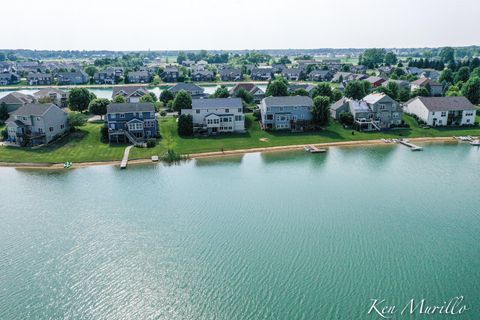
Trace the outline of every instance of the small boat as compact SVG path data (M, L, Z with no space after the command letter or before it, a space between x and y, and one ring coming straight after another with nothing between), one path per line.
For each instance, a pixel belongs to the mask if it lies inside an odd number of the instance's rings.
M64 165L65 170L66 169L70 168L73 164L72 162L65 162Z
M470 145L475 146L480 146L480 140L476 139L478 140L474 140L470 142Z
M158 162L159 161L159 157L155 155L156 156L152 156L151 158L152 162Z

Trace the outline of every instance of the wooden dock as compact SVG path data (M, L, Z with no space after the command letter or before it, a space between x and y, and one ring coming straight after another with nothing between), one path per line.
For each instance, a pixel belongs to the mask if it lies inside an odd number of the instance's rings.
M411 143L407 140L401 140L397 141L401 144L402 144L410 148L411 148L412 151L419 151L423 150L423 148L414 144Z
M325 148L320 148L322 149L315 147L317 146L312 145L308 145L303 148L308 152L313 153L324 153L328 150Z
M133 145L129 146L125 149L123 158L122 159L120 166L121 169L125 169L127 168L129 153L131 149L132 147L133 149Z

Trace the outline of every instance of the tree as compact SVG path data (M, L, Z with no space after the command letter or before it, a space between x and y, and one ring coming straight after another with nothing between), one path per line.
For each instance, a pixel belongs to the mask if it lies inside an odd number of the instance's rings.
M340 112L339 119L340 123L341 123L348 126L352 126L354 122L354 118L352 114L349 112L342 112L341 114Z
M5 61L6 60L6 56L4 52L0 52L0 61Z
M118 95L114 97L113 102L116 103L126 103L126 101L125 97L121 95Z
M291 62L289 58L286 55L282 57L278 60L279 65L280 64L285 64L283 65L290 64L291 64Z
M68 103L71 110L73 111L77 111L82 112L88 109L89 104L93 97L89 91L87 89L83 88L73 88L69 93Z
M386 87L387 91L387 95L391 97L392 99L397 100L399 96L399 87L397 83L390 80Z
M95 66L91 65L85 68L85 73L86 73L91 77L95 76L94 75L98 70Z
M330 84L325 82L323 82L319 84L312 90L312 97L314 98L318 96L328 96L326 97L332 98L332 89Z
M287 82L282 79L276 79L269 83L267 87L266 94L266 96L288 96L288 87L286 83Z
M290 93L291 96L309 96L309 94L305 89L301 88L295 90Z
M245 89L243 87L236 91L235 96L235 97L240 98L247 104L251 104L252 103L254 99L252 94Z
M178 54L177 58L177 62L178 64L182 64L183 62L187 60L187 56L186 56L185 52L181 51Z
M7 59L11 61L17 61L17 59L16 55L12 52L11 52L7 54Z
M453 71L452 70L447 68L448 69L445 69L441 72L439 80L443 83L453 83L454 79Z
M480 77L474 76L476 77L471 77L462 87L462 93L471 103L476 105L480 103Z
M192 136L193 134L193 119L191 115L189 115L183 114L179 116L178 121L178 125L177 129L180 136Z
M456 85L451 85L448 89L445 94L447 96L461 96L462 94L460 88Z
M160 102L161 100L164 104L168 104L167 103L175 98L173 93L169 90L163 90L160 95Z
M157 100L157 98L155 94L156 93L150 92L149 93L141 97L140 100L142 102L146 102L155 103Z
M79 112L69 112L68 117L68 121L70 126L73 127L73 128L82 126L86 124L87 120L87 116Z
M228 98L230 95L228 89L225 85L223 85L216 89L216 90L212 96L212 98Z
M190 95L187 91L183 90L180 90L176 95L174 100L173 101L173 109L178 112L181 112L181 109L191 109L192 107L192 99Z
M411 98L414 98L418 96L426 97L430 96L430 93L428 89L424 87L421 87L416 89L412 92L411 93Z
M366 93L364 84L360 81L352 81L347 84L347 85L345 89L345 96L353 99L357 100L361 99L366 96L367 93Z
M384 49L373 48L371 49L366 49L362 55L360 56L359 63L360 64L367 66L367 68L374 68L378 66L380 64L384 62L384 59L386 54L386 50Z
M410 90L407 89L409 88L403 88L399 90L398 99L401 102L405 102L409 100L410 98Z
M2 121L6 121L9 117L8 108L5 102L2 102L0 106L0 120Z
M330 115L330 101L329 97L323 96L318 96L314 98L313 103L312 111L313 121L318 124L322 126L328 124Z
M459 69L455 74L454 79L455 83L461 82L465 82L469 79L470 75L470 68L465 66L460 68Z
M341 99L343 96L342 92L338 89L334 89L332 92L332 96L331 100L332 102L335 101L335 102Z
M397 62L397 56L392 52L387 52L384 57L384 63L387 65L395 65Z
M89 112L96 115L100 115L102 120L104 115L107 113L107 107L110 103L109 99L103 98L96 98L98 99L93 99L89 104Z
M442 48L439 54L440 57L444 63L447 63L454 62L455 58L455 51L453 48L449 47L445 47L443 48Z

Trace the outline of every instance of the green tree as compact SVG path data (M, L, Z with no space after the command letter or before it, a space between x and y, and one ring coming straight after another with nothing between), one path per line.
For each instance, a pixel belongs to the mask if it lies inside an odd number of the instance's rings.
M187 56L186 56L185 52L181 51L178 54L177 58L177 62L178 64L182 64L183 62L187 60Z
M455 60L455 51L453 48L449 47L445 47L443 48L442 48L439 54L440 57L444 63L448 63L456 61Z
M83 88L73 88L69 93L68 103L71 110L73 111L77 111L82 112L88 109L89 104L93 97L89 91L87 89Z
M399 88L398 84L392 81L390 81L387 85L386 87L387 91L387 95L389 95L392 99L397 100L399 97Z
M397 56L392 52L387 52L384 57L384 63L387 65L395 65L397 62Z
M295 90L290 93L291 96L309 96L309 94L305 89L301 88Z
M266 96L288 96L288 86L284 80L282 79L276 79L271 82L268 84L266 92Z
M189 115L183 114L179 116L178 121L178 125L177 130L178 128L178 134L181 136L192 136L193 134L193 119L191 115Z
M243 87L236 91L235 96L235 97L240 98L247 104L251 104L252 103L254 99L252 94L245 89Z
M461 96L462 94L460 88L456 85L451 85L448 89L445 94L447 96Z
M91 77L95 76L94 75L98 70L95 66L91 65L85 68L85 73L86 73Z
M386 50L382 48L382 49L377 48L374 48L370 49L366 49L362 55L360 56L359 63L360 64L367 66L367 68L374 68L378 66L380 64L384 62L384 59L386 54Z
M341 114L340 112L339 119L340 123L341 123L345 125L349 126L353 125L354 121L354 119L353 115L349 112L342 112Z
M402 88L399 90L398 99L401 102L405 102L409 100L410 98L410 90L409 92L408 88Z
M103 120L103 116L107 113L107 107L110 103L109 99L103 98L96 98L98 99L93 99L89 104L89 112L96 115L100 115Z
M0 61L5 61L6 60L6 56L4 52L0 52Z
M225 85L223 85L216 89L216 90L212 96L212 98L228 98L230 95L228 89Z
M455 74L454 79L455 83L461 82L465 82L469 79L470 75L470 68L465 66L460 68L459 69Z
M282 57L278 60L279 65L280 64L285 64L283 65L290 64L291 64L291 62L289 58L286 55Z
M366 96L365 85L361 82L363 81L350 81L345 88L345 96L356 100L359 100Z
M312 96L314 98L318 96L326 96L330 98L332 98L332 94L333 94L331 85L329 83L323 82L321 83L320 83L313 89Z
M121 95L118 95L114 97L113 102L116 103L126 103L126 101L125 97Z
M419 96L426 97L430 96L430 93L428 89L424 87L421 87L416 89L412 92L411 93L411 98L413 98Z
M156 93L150 92L149 93L141 97L140 100L142 102L146 102L155 103L157 100L157 98L155 94Z
M169 90L163 90L160 95L160 101L161 101L165 104L166 104L170 101L174 99L174 94Z
M17 59L16 55L12 52L11 52L7 54L7 59L11 61L17 61Z
M318 96L314 98L313 103L312 111L313 121L317 124L323 126L328 124L330 116L330 98L326 96Z
M192 107L192 99L190 95L187 91L183 90L180 90L176 95L174 100L173 101L173 109L178 112L181 112L181 109L191 109Z
M480 103L480 77L475 76L475 77L470 78L462 87L462 93L471 103L476 105Z
M452 70L447 68L448 69L445 69L441 72L439 80L443 83L453 83L454 79L454 75Z
M0 120L2 121L6 121L9 117L8 108L5 102L2 102L0 106Z
M338 89L334 89L332 92L332 96L331 101L334 102L335 102L341 99L343 96L342 92Z
M87 116L79 112L69 112L68 115L68 121L70 126L74 128L82 126L86 124L87 120Z

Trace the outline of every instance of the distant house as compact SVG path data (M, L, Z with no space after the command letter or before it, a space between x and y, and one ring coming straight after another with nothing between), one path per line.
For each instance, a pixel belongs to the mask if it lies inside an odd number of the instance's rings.
M154 138L158 137L159 127L155 114L155 109L152 103L112 103L107 106L107 113L106 117L108 129L109 141L112 142L125 142L129 141L135 145L144 145L145 141L150 138Z
M280 74L286 69L288 68L283 64L273 64L272 67L273 72L276 73L280 73Z
M48 89L43 89L38 91L34 93L34 97L37 102L40 100L44 99L48 99L57 106L61 108L63 108L67 107L68 96L67 92L59 89L51 88L46 88Z
M407 102L404 107L405 112L416 116L430 126L451 126L471 125L475 124L476 110L475 106L466 98L461 96L456 97L417 97Z
M312 92L313 94L313 90L315 87L315 85L309 84L289 84L287 88L288 92L290 94L297 90L301 89L305 90L311 97Z
M371 76L365 79L365 81L369 82L371 84L372 88L375 88L381 86L386 80L386 79L379 77L375 76Z
M180 75L179 70L177 67L173 66L167 66L164 70L161 75L162 80L166 82L176 82L178 79Z
M74 85L85 84L89 82L89 76L83 71L75 71L73 72L62 72L58 73L57 78L58 84L61 85Z
M0 106L4 104L7 108L7 110L9 113L14 111L24 105L33 103L34 101L34 97L18 92L12 92L1 98L0 99Z
M259 103L265 96L265 92L253 83L238 83L228 91L233 98L242 87L244 89L251 94L252 94L255 103Z
M114 98L118 96L123 96L127 102L131 103L135 103L139 102L141 97L149 93L145 86L119 86L113 88L112 97L112 99L116 99Z
M109 67L101 71L99 71L95 73L93 78L95 83L98 84L116 84L121 77L123 77L123 68L117 67Z
M302 68L300 66L299 68L295 68L285 69L282 71L282 76L288 80L291 81L298 81L302 79L304 73Z
M312 81L331 81L331 80L333 77L333 75L331 71L329 70L320 70L316 69L318 70L312 70L308 75L309 80Z
M443 93L443 85L431 79L427 78L419 78L419 79L412 82L411 85L411 91L413 91L420 88L429 88L431 96L441 96Z
M270 67L266 68L256 68L252 69L251 74L252 81L253 80L260 81L268 81L272 79L274 73L272 68Z
M262 128L266 130L276 129L277 130L282 130L303 131L312 119L311 109L313 105L313 101L310 97L304 96L287 96L283 97L266 97L261 101L260 106Z
M27 104L22 106L15 111L11 113L10 118L6 121L8 136L7 141L18 146L33 146L46 144L64 134L68 131L68 114L53 104Z
M0 85L7 85L16 84L20 82L20 77L18 74L11 72L2 72L4 73L0 73Z
M350 71L353 73L364 73L368 70L366 66L362 65L353 65L350 67Z
M382 83L382 86L388 86L389 83L395 83L399 88L410 89L410 83L408 81L404 80L396 80L390 79Z
M370 131L388 129L400 125L402 122L403 111L399 103L383 93L374 93L366 96L361 100L355 100L346 98L342 98L331 106L331 116L336 119L340 119L340 114L344 112L349 112L354 116L355 126L358 130L365 131Z
M27 80L30 86L31 85L51 85L53 82L53 78L52 74L48 73L30 72L27 76Z
M183 90L190 94L193 100L194 99L198 99L207 97L208 96L204 93L205 89L193 83L179 83L174 86L168 89L171 92L175 95L179 92Z
M180 113L191 115L193 119L194 129L195 132L205 131L209 134L214 134L230 132L235 132L240 133L245 132L245 117L244 117L242 100L239 98L217 98L215 99L197 99L192 101L192 109L182 109Z
M377 69L381 77L386 77L388 78L392 72L393 72L394 68L390 66L382 66Z
M214 76L215 77L213 72L208 70L199 70L192 72L191 76L193 81L210 81L214 80Z
M331 81L334 82L345 82L347 83L351 81L362 80L364 80L368 78L368 75L363 74L359 74L348 72L336 72Z
M420 76L422 77L429 78L435 81L439 81L440 76L440 72L434 69L424 69Z
M236 68L227 68L220 70L220 77L222 81L238 81L242 80L243 77L242 72L240 69Z
M413 75L421 75L424 71L424 70L417 67L407 67L405 70L406 74Z
M139 71L135 71L129 72L127 76L129 84L130 83L148 83L150 82L152 78L150 74L147 70L141 70Z

